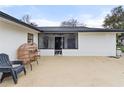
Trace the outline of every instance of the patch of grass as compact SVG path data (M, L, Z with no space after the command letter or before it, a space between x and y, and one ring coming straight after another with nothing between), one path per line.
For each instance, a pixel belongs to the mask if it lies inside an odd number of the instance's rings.
M119 47L121 51L124 52L124 46L117 46L117 50Z

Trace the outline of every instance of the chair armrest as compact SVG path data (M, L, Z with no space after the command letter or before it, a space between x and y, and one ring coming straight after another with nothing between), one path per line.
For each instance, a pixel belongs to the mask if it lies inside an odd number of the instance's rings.
M0 66L0 72L9 72L13 71L12 66Z
M13 67L10 66L0 66L0 69L9 69Z
M19 64L23 65L23 62L20 60L14 60L16 61L11 61L12 64Z

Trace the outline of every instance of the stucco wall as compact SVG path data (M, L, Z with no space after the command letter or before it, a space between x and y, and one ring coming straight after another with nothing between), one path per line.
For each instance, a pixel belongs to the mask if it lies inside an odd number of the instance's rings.
M0 20L0 53L7 53L10 57L11 60L16 59L16 55L18 47L22 44L25 43L27 43L27 33L31 33L34 34L34 42L36 43L38 42L37 33L37 32L29 28L13 23L8 21L2 20Z
M64 49L62 50L63 56L115 56L116 54L116 33L106 32L82 32L78 33L78 49ZM45 49L41 49L41 55L44 56L53 56L54 54L54 50L50 49L49 50Z
M89 56L115 56L116 54L116 33L106 32L96 32L94 33L79 33L79 46L78 55Z

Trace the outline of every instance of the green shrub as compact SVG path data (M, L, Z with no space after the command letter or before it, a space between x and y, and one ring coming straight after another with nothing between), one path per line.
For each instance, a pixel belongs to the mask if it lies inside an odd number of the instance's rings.
M124 52L124 46L121 46L121 51Z

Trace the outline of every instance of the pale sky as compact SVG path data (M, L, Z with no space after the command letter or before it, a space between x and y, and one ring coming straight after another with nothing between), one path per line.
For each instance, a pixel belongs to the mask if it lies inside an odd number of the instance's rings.
M34 22L40 26L60 26L61 22L67 20L71 18L77 19L80 23L82 23L86 24L87 27L102 27L103 21L106 15L115 7L118 7L114 5L25 5L5 6L1 5L0 7L0 11L2 11L6 13L19 19L21 19L23 15L28 14L30 15L32 20L30 21Z

